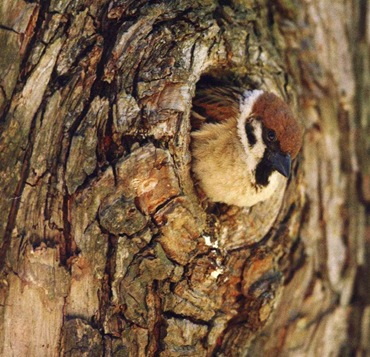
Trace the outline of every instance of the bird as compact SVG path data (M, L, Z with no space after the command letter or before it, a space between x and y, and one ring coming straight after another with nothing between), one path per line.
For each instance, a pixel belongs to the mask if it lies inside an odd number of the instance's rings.
M191 118L191 124L192 128L190 149L192 154L191 168L198 186L211 201L242 207L250 207L271 197L283 181L289 178L291 170L291 162L298 154L302 145L303 130L289 106L279 97L274 93L257 89L246 89L230 85L202 85L197 88L193 103Z

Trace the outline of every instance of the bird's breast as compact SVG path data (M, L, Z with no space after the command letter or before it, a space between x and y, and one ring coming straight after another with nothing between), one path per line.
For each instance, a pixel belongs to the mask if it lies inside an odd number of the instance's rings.
M237 136L231 131L220 131L216 136L214 128L209 132L204 130L194 134L192 138L192 145L193 159L192 168L201 188L212 201L245 207L251 206L270 197L275 191L283 177L275 172L271 174L268 185L262 187L255 184L255 168L248 167L246 160L242 158L245 154L241 145L237 140Z

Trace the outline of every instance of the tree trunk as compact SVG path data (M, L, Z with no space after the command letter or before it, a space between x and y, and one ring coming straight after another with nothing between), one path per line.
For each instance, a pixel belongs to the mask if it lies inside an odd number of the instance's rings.
M265 0L226 1L60 0L35 1L3 0L0 9L0 38L3 45L0 55L0 174L1 300L0 347L2 356L328 356L370 354L369 215L370 192L369 133L369 7L366 0L269 1ZM278 191L272 199L247 210L209 202L198 195L191 175L190 122L191 99L204 75L235 81L245 87L276 91L289 103L305 127L304 145L286 189Z

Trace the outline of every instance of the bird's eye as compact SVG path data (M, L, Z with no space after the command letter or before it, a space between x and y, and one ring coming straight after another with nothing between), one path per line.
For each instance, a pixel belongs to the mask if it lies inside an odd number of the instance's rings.
M272 142L276 141L277 137L275 131L271 129L269 129L267 133L267 139L271 142Z

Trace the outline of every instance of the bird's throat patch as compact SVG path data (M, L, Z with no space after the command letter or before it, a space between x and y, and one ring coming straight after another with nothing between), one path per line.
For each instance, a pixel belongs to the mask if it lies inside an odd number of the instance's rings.
M266 149L265 151L262 159L257 166L255 171L255 175L256 185L257 185L265 187L269 184L269 178L273 171L272 165L271 164L268 158L268 150Z

